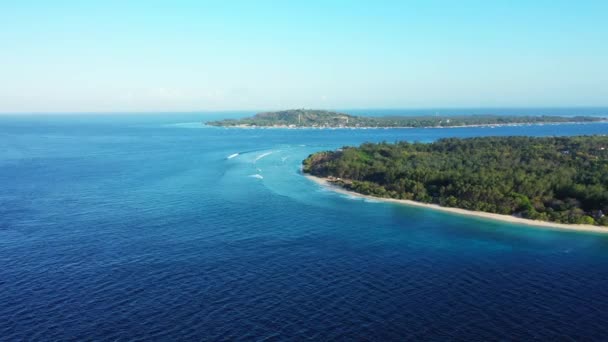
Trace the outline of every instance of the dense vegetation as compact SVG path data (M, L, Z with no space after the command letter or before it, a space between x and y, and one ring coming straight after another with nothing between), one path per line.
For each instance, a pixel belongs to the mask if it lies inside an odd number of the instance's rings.
M477 125L492 125L528 123L590 122L606 120L605 118L584 116L569 117L555 116L507 116L485 115L449 116L404 116L382 117L369 117L355 116L341 113L319 110L310 110L300 109L259 113L252 117L240 119L229 119L205 123L214 126L279 127L348 127L352 128L361 127L447 127Z
M348 147L332 152L322 152L311 155L303 162L303 171L316 176L330 177L338 184L359 193L383 197L406 199L452 207L503 214L512 214L526 218L566 223L608 225L608 190L608 136L581 136L577 137L486 137L462 139L452 138L439 140L433 143L367 143L355 148Z

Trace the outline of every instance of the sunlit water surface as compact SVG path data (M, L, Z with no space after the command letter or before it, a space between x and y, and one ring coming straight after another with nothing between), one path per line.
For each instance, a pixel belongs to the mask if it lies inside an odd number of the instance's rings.
M300 161L312 152L370 141L432 141L439 138L497 135L571 135L608 133L608 124L551 125L488 128L343 130L228 129L205 127L198 122L204 115L158 115L154 116L41 116L0 118L0 340L220 340L345 339L349 340L458 339L556 339L603 340L608 335L608 236L526 227L355 198L328 191L301 176Z

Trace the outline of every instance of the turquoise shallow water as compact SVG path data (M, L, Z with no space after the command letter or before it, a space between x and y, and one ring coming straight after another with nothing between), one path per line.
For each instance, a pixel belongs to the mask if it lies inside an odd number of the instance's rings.
M608 236L532 228L355 198L328 191L299 175L300 161L312 152L370 141L430 141L447 136L607 134L607 124L559 125L483 128L367 130L248 130L211 128L200 125L201 115L160 115L152 116L86 116L0 117L0 340L158 340L179 339L216 340L351 339L374 340L431 339L558 339L603 340L608 332Z

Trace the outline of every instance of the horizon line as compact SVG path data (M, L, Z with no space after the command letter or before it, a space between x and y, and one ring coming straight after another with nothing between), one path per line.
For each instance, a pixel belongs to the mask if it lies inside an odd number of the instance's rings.
M362 107L344 108L328 107L324 108L320 107L293 107L278 109L220 109L214 110L210 109L190 110L133 110L91 111L87 110L77 111L70 110L64 111L0 111L0 115L67 115L90 114L101 114L105 115L120 114L208 114L219 113L242 112L253 112L257 113L301 109L315 110L344 111L354 110L358 111L367 110L405 110L409 111L422 110L482 110L486 109L490 110L503 109L550 109L554 110L569 109L595 109L608 110L608 105L597 106L593 105L588 106L584 105L575 105L573 106L463 106L419 107Z

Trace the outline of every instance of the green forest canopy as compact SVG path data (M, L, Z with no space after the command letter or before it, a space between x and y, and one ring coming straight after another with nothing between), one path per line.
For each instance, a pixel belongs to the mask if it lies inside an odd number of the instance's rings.
M573 137L483 137L462 139L454 138L442 139L432 143L366 143L358 147L345 147L336 151L321 152L313 154L303 161L303 171L319 177L336 177L341 179L335 181L341 186L366 195L404 199L487 212L520 216L526 218L564 223L608 225L608 190L608 136L579 136Z

